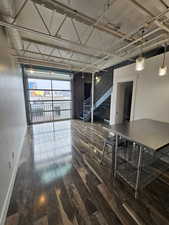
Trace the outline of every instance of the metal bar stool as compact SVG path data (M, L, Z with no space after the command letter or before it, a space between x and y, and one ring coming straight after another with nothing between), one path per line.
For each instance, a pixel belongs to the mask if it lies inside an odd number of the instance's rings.
M102 164L105 157L105 153L107 152L107 154L111 154L109 153L113 154L113 148L115 145L115 137L114 133L110 132L108 137L106 138L105 138L103 147L103 151L102 160L101 158L100 164ZM105 147L110 146L111 147L111 151L108 151L108 148Z

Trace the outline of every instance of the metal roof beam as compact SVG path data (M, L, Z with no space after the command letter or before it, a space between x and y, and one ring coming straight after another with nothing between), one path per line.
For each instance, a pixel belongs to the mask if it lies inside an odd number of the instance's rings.
M144 11L144 13L147 13L150 17L145 23L141 25L132 32L126 35L127 38L128 36L128 38L139 31L147 25L148 25L159 20L160 18L169 12L169 8L168 7L165 11L156 16L153 16L152 18L152 14L146 11ZM160 25L157 21L158 24L158 27L168 32L168 27L161 22L160 21ZM113 45L110 50L113 50L113 47L120 43L124 40L125 40L125 37L121 38L118 42L117 40ZM93 63L92 64L91 66L102 62L106 59L106 56L105 56L101 59L97 60ZM136 5L139 10L140 10L140 4L134 0L126 0L129 1ZM80 71L83 71L87 69L87 67L85 67ZM141 7L141 8L142 13L144 9L144 7ZM115 51L117 51L122 49L118 49ZM162 43L164 42L160 42L160 44ZM166 42L166 40L163 41ZM140 39L139 37L138 40ZM136 41L137 43L137 40ZM134 42L135 44L135 41ZM125 46L124 47L125 49Z
M138 10L147 15L151 17L149 18L152 18L156 16L151 12L148 10L143 6L135 0L126 0L129 1L138 8ZM159 21L158 20L157 18L154 22L156 25L168 33L169 33L169 28L164 24Z
M66 63L60 62L62 63L53 62L46 60L39 59L31 57L27 57L19 56L19 57L16 55L12 55L17 58L17 62L21 64L34 65L39 65L49 67L60 69L66 69L72 71L80 71L81 67L79 66L74 66ZM94 71L94 69L92 70L93 69L89 69L84 72L90 72Z
M69 61L82 64L86 65L90 65L91 63L84 61L74 59L70 58L63 57L51 55L50 54L46 54L42 52L36 52L28 50L25 50L24 53L28 53L40 56L44 58L44 56L49 57L48 61L50 58L56 59L60 59L65 61ZM19 54L18 57L20 57Z
M114 27L113 29L113 26L108 24L105 24L100 21L101 22L97 23L97 19L90 17L78 11L73 9L62 3L55 0L56 1L50 0L31 0L34 2L44 6L45 7L51 10L55 10L57 12L61 14L66 15L71 18L74 19L79 22L85 24L89 26L93 26L97 29L104 32L109 33L109 34L118 38L122 38L126 34L116 29L118 28ZM130 38L125 40L129 41L131 41L134 39Z
M72 52L78 54L88 57L98 59L102 58L100 57L99 57L96 55L90 54L77 50L71 48L63 47L58 45L46 43L47 42L38 41L33 39L27 38L22 38L22 40L30 43L33 43L48 47L58 49L64 51Z
M13 19L12 23L14 24L21 13L25 7L28 1L29 0L25 0L21 6Z
M55 37L46 33L40 31L34 30L34 29L22 26L21 26L14 24L2 21L1 19L0 22L0 26L3 26L9 28L13 28L19 31L26 32L27 32L40 36L38 37L43 37L48 39L57 41L68 44L68 43L75 47L80 47L84 49L84 50L88 50L97 52L98 54L111 55L111 53L109 52L103 51L105 50L95 48L90 46L89 48L89 46L85 46L79 43L73 41L58 37Z
M51 33L42 15L40 11L40 10L36 4L36 3L33 2L33 5L42 22L42 23L46 29L49 35L51 35Z

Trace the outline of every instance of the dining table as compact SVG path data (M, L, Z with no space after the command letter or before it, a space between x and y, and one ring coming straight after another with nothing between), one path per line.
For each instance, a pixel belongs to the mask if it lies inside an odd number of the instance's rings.
M113 158L114 161L113 168L114 177L120 176L124 180L135 190L135 198L137 198L139 189L143 188L155 179L162 173L169 168L169 123L165 122L158 121L150 119L140 119L132 121L116 124L111 126L111 130L115 135L115 144Z

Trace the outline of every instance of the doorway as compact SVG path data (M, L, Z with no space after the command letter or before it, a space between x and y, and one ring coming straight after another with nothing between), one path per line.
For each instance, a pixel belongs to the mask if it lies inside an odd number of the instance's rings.
M127 81L129 82L124 82L118 83L117 88L117 92L116 109L116 123L122 123L130 121L131 111L132 100L133 88L133 81Z
M91 95L91 83L84 83L84 100L88 99Z

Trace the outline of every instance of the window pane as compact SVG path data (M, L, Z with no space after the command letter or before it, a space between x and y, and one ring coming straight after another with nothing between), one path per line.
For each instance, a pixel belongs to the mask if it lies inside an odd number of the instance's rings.
M52 110L57 111L68 109L71 109L72 107L71 101L62 101L64 102L60 101L62 102L53 102L53 107L54 109Z
M52 92L50 91L42 90L44 91L38 90L32 90L30 91L29 92L30 100L38 101L39 100L52 100Z
M71 118L71 115L72 111L70 110L66 110L64 111L54 112L54 120L69 119Z
M28 79L28 88L31 89L51 89L51 81L50 80L36 79Z
M71 100L71 92L69 91L53 91L53 100Z
M31 112L35 113L39 113L39 114L44 111L52 111L52 101L48 102L44 101L46 102L30 102Z
M58 90L70 90L71 88L71 82L69 81L63 81L57 80L53 80L52 83L52 88Z
M71 90L71 81L61 80L51 80L39 79L29 78L28 80L28 84L29 92L29 98L30 102L29 103L30 119L32 123L44 122L49 121L66 119L70 119L72 115L72 111Z
M52 121L53 119L53 113L51 112L45 112L41 111L40 113L33 112L31 115L31 121L34 123L39 122Z

